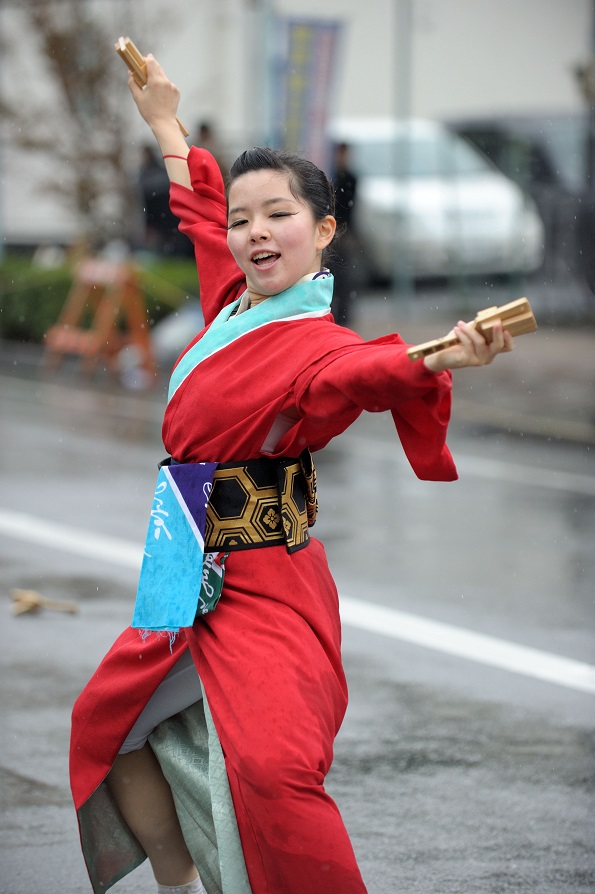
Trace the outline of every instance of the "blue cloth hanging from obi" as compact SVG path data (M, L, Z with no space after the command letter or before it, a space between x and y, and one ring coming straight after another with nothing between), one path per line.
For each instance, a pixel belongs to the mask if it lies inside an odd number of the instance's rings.
M160 466L151 512L132 623L132 627L143 630L177 632L180 628L192 626L197 613L203 573L204 539L207 506L217 463L189 463Z

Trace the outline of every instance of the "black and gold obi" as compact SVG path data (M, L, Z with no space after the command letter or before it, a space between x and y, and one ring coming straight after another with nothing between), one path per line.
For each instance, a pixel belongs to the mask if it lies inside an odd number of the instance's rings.
M310 451L306 450L297 459L284 457L272 459L264 457L243 462L221 463L216 469L207 510L205 537L205 551L230 551L256 548L271 545L285 544L290 554L304 547L310 542L308 528L314 524L317 514L316 475Z

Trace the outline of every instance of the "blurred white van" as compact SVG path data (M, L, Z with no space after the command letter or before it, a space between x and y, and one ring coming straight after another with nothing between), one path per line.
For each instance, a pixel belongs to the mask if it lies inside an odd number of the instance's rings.
M413 277L439 277L448 275L530 273L542 265L544 250L544 227L534 202L518 185L504 175L478 150L437 122L422 120L394 121L383 119L345 119L331 124L329 135L333 143L346 142L349 146L350 167L358 178L353 214L354 225L372 276L386 280L405 271Z

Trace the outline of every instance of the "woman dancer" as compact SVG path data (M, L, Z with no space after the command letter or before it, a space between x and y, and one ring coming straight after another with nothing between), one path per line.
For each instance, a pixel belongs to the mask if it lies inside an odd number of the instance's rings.
M220 173L208 151L187 147L176 122L178 91L152 57L148 57L146 89L128 80L134 100L160 145L171 181L171 207L195 247L205 324L174 369L163 427L164 445L173 460L169 470L215 468L206 522L203 588L187 624L176 613L165 623L159 607L136 604L140 619L120 636L77 701L73 714L71 777L85 857L95 892L104 891L148 856L160 892L230 894L366 894L344 823L323 786L348 698L341 660L338 600L322 545L307 533L316 512L311 454L343 431L364 411L391 411L404 451L419 478L453 481L457 473L445 441L451 398L451 369L490 363L498 353L512 349L512 339L498 327L490 345L467 323L454 327L461 343L411 364L400 336L390 335L367 343L333 321L330 311L333 279L323 267L323 253L335 236L332 189L325 175L308 161L263 149L247 150L232 166L227 198ZM154 504L154 524L165 533L162 502ZM174 583L184 575L183 562L172 570ZM223 585L219 602L213 594L213 581ZM201 615L207 599L217 608Z

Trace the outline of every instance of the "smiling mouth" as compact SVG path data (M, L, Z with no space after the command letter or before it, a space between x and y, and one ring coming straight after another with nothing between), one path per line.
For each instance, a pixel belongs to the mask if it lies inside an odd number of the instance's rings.
M252 263L259 267L264 267L269 266L277 260L280 256L278 253L262 252L255 255L251 258Z

